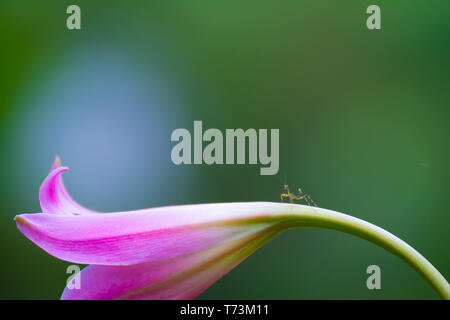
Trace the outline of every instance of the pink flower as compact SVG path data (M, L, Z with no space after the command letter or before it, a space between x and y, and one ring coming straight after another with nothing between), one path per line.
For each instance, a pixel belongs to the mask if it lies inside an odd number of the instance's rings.
M442 289L441 276L428 261L404 242L382 229L359 219L341 213L319 208L293 204L262 202L240 203L222 203L172 206L125 212L101 213L84 208L73 200L65 189L60 173L69 169L61 166L57 157L51 171L41 186L39 196L43 213L16 215L16 223L21 232L45 251L60 259L82 264L91 264L80 272L81 289L64 289L61 299L192 299L205 290L267 241L283 230L295 227L320 227L344 231L372 241L388 249L412 265L425 264L417 269L433 286Z

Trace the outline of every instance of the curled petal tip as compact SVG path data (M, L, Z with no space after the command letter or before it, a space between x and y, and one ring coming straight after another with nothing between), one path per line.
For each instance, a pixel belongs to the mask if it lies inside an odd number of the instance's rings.
M54 159L54 161L51 167L50 172L62 166L61 164L61 160L59 156L57 154Z
M41 208L43 212L59 214L57 213L67 213L64 207L59 204L61 203L60 199L65 190L62 189L62 182L60 176L61 173L69 169L66 167L57 167L50 172L48 176L44 180L39 191L39 197Z
M76 215L85 214L97 213L96 211L90 210L80 205L70 196L65 187L62 178L61 173L70 169L69 168L61 165L60 158L56 156L50 172L41 185L39 193L39 198L42 212L54 214L62 214L69 215L78 214Z

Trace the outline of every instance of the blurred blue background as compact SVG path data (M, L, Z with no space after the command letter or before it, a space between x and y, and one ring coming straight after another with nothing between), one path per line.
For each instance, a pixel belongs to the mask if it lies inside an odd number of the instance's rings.
M39 212L38 189L57 153L71 170L63 175L69 191L83 205L100 211L119 211L174 204L240 201L278 201L284 183L306 190L320 206L354 215L387 229L414 246L448 278L450 269L449 244L450 201L449 192L450 44L450 3L441 1L376 1L382 11L382 31L367 31L365 10L373 1L143 1L2 1L0 7L0 247L2 254L0 269L0 299L58 299L65 284L67 263L51 257L24 237L17 229L12 217L21 212ZM396 257L368 242L333 231L306 229L288 231L276 237L199 297L206 299L431 299L438 297L425 281ZM193 120L202 120L204 128L280 128L280 170L278 176L259 176L259 166L175 166L170 160L171 132L178 127L192 130ZM369 291L366 287L366 267L374 263L382 267L382 290ZM82 29L70 31L66 29L66 7L72 3L81 7Z

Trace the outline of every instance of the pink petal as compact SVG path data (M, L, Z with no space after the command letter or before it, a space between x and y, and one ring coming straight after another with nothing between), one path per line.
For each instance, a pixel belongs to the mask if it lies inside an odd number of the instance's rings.
M43 249L58 258L78 263L89 264L100 264L123 265L167 259L199 251L208 247L243 237L267 228L278 222L286 220L286 216L280 216L282 210L279 204L263 203L221 203L164 207L126 212L80 215L57 215L44 213L32 214L24 214L16 216L16 223L21 232Z
M108 266L90 265L81 271L80 276L81 285L80 289L70 289L66 287L60 299L86 299L193 299L241 262L264 243L275 235L275 230L265 230L256 234L215 246L196 253L172 259L126 266Z

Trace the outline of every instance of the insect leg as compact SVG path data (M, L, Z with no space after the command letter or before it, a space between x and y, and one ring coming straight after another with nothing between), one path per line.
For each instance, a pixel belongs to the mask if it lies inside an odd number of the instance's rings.
M312 203L312 206L318 207L317 205L309 195L305 195L307 196L306 199L308 199L308 205L311 205Z

